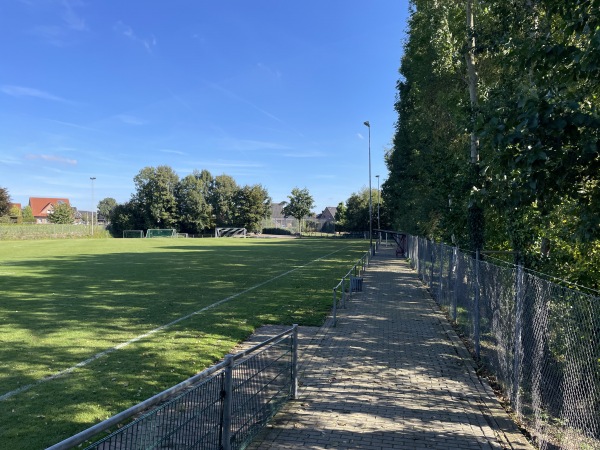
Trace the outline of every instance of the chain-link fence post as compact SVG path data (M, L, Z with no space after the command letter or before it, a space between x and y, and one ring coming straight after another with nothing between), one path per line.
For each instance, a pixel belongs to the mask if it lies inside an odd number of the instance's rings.
M522 350L522 323L524 304L524 294L523 290L524 278L523 267L520 263L517 267L515 286L515 319L514 342L513 372L512 401L514 409L518 413L520 409L519 398L520 370Z
M430 242L429 240L428 245L430 264L429 285L429 289L432 294L433 294L433 279L434 271L435 257L435 253L433 249L434 244L431 240Z
M452 300L451 315L454 322L456 323L457 319L457 311L458 289L458 285L459 279L458 281L459 267L460 259L458 253L458 248L454 246L453 253L453 260L454 258L453 266L454 276L453 291Z
M440 262L439 271L439 282L438 297L438 301L441 305L442 304L443 300L443 259L444 261L443 254L444 247L443 243L439 243L439 258Z
M337 311L337 288L333 288L333 324L334 328L336 326L337 318L336 319Z
M223 416L221 425L222 429L221 440L221 450L231 450L231 432L232 410L233 375L234 356L230 354L225 356L226 367L224 373L224 384L222 393L223 399Z
M292 369L291 373L292 379L292 399L298 399L298 324L293 324L292 341Z
M474 289L475 287L474 304L473 318L474 340L474 346L476 357L479 358L480 356L480 253L479 249L476 250L475 267L475 282Z

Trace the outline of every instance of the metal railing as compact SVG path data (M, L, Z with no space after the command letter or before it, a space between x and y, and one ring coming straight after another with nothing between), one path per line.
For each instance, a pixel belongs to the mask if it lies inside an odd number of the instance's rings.
M224 361L163 392L47 449L52 450L65 450L86 442L85 450L125 450L159 448L232 450L245 448L288 399L297 397L298 383L298 328L295 324L291 329L235 355L227 355ZM108 430L111 434L99 440L96 436ZM122 427L122 423L135 417L134 421ZM98 440L90 444L93 439Z
M469 339L476 355L494 380L501 386L519 420L528 430L540 448L567 449L600 449L600 298L549 281L527 271L521 266L492 264L476 255L462 252L457 248L410 236L409 241L409 259L434 298Z
M332 289L333 297L332 317L334 327L337 323L337 315L338 305L344 309L346 306L346 298L353 293L362 291L362 278L361 276L369 265L373 254L375 256L379 243L377 240L373 245L354 265L341 279L339 283Z

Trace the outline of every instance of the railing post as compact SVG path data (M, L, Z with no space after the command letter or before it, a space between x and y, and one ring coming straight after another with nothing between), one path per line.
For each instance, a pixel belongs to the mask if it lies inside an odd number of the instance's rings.
M519 413L518 391L519 387L521 355L522 349L522 319L524 304L523 286L524 280L523 268L521 264L518 263L516 275L515 300L515 318L514 343L513 374L512 399L513 409Z
M336 319L337 311L337 289L335 288L333 288L333 324L334 328L336 325L337 317Z
M292 379L292 399L298 399L298 324L293 324L292 341L292 369L291 373Z
M428 249L429 247L430 265L429 288L430 291L433 295L433 285L434 261L434 252L432 248L434 242L430 241L429 240Z
M341 302L342 308L346 308L346 302L345 283L346 278L345 275L342 279L341 284L342 293L341 294Z
M439 280L438 301L441 305L442 304L443 294L443 256L444 244L440 242L439 247L440 248L439 255L440 266L439 271Z
M221 441L221 449L226 450L231 450L231 430L232 408L232 402L233 380L232 374L233 370L234 356L230 354L225 356L226 367L224 373L224 381L223 392L222 394L224 399L223 406L223 411Z
M454 278L453 289L451 315L454 322L456 323L457 319L457 311L458 289L458 283L459 263L460 259L458 256L458 248L454 246L453 253L453 266Z
M475 288L474 309L473 313L474 329L474 346L476 357L479 358L480 356L480 284L479 269L480 253L479 249L476 250L475 267Z

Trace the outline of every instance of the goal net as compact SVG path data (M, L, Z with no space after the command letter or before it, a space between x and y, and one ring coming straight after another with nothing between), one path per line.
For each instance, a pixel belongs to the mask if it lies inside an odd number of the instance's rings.
M188 238L188 233L176 233L175 237L178 238Z
M124 230L123 233L123 238L143 238L144 236L143 230Z
M146 233L146 238L172 238L176 236L176 230L174 229L148 229Z
M228 227L216 227L215 230L215 237L246 237L247 232L246 228Z

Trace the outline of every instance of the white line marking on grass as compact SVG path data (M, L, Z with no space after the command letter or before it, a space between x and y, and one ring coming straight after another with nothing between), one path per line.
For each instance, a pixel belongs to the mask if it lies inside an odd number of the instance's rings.
M35 382L6 393L0 396L0 402L28 390L33 387L45 382L53 380L68 374L79 368L83 367L100 358L132 344L168 328L176 324L231 300L296 271L345 249L345 247L320 257L272 278L226 298L218 301L201 309L181 317L167 324L158 327L134 338L98 353L87 359L71 367L44 378L40 379Z

